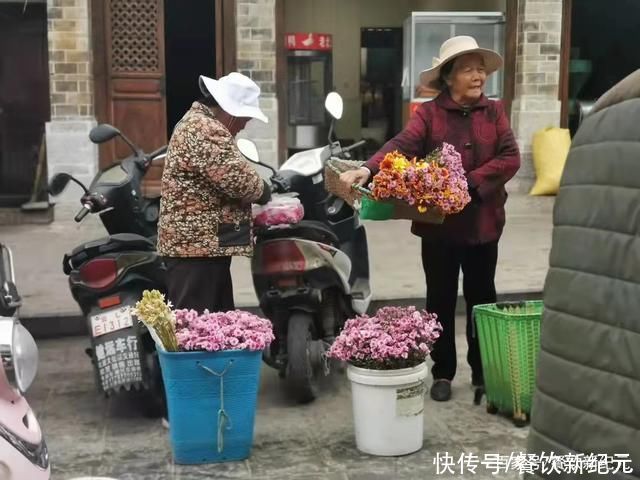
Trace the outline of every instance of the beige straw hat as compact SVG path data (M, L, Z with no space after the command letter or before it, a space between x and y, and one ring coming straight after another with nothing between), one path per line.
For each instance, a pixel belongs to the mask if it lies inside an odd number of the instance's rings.
M460 56L471 53L477 53L483 56L487 75L493 73L503 66L503 58L496 52L492 50L479 47L477 42L472 36L456 36L445 41L440 48L439 57L433 59L433 66L421 72L420 79L421 83L426 86L435 89L439 88L438 82L441 68L447 63Z

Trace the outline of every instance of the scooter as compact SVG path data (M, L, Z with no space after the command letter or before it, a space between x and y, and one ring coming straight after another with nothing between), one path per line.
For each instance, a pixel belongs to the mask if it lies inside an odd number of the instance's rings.
M254 286L262 311L273 322L275 339L264 355L264 362L280 371L280 377L285 379L291 396L300 403L311 402L318 396L319 378L330 370L326 352L348 318L367 311L372 296L369 279L368 247L366 233L357 213L343 200L327 193L325 189L323 172L326 162L333 157L350 159L349 152L364 145L364 141L343 149L339 142L333 140L334 122L342 117L343 103L339 94L332 92L326 98L325 107L333 118L329 135L329 146L296 153L285 162L278 171L260 162L257 150L253 143L243 138L237 142L244 157L272 171L272 191L276 193L297 193L305 211L304 219L297 224L256 229L255 251L251 265Z
M0 471L0 479L13 479L46 480L50 478L50 467L47 447L39 423L23 395L29 388L36 376L38 363L38 351L35 341L29 332L18 320L17 313L21 304L21 299L15 284L14 268L11 250L0 242Z
M152 163L166 155L166 146L148 155L137 147L115 127L104 124L94 128L89 135L92 142L100 144L120 136L134 153L120 162L99 172L88 188L69 174L59 173L51 179L49 190L53 196L60 195L70 182L75 182L84 190L81 199L82 207L74 219L79 223L89 214L98 214L109 236L79 246L63 257L63 272L68 275L71 292L86 318L92 346L86 350L93 363L98 389L107 396L124 391L142 391L144 412L149 416L161 416L166 412L164 391L159 363L154 342L145 326L134 318L131 310L146 289L156 289L164 292L166 268L156 252L156 237L160 198L146 199L141 194L142 179Z

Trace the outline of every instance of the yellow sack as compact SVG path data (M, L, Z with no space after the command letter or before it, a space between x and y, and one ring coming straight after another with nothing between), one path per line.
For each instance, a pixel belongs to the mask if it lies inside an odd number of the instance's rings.
M554 195L558 192L561 178L571 144L571 139L569 130L555 127L551 127L537 131L534 135L532 148L533 152L533 159L536 176L536 181L529 195Z

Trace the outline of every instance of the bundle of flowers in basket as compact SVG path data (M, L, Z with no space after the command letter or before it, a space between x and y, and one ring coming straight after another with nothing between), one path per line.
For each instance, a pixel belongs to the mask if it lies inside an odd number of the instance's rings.
M434 151L423 159L410 159L396 151L387 154L381 163L379 172L375 175L370 185L370 197L364 196L362 202L363 218L379 219L380 214L385 220L385 209L376 204L380 202L393 203L397 206L409 206L409 219L419 220L423 218L419 215L431 213L430 218L424 217L424 221L442 221L445 216L459 213L471 200L468 190L468 186L460 155L451 144L444 143L442 147ZM387 212L391 209L387 207Z
M380 169L367 188L355 187L345 187L339 180L340 173L363 165L336 159L330 160L327 167L325 185L330 192L341 197L360 211L361 218L373 220L406 219L429 223L442 223L447 215L459 213L471 200L468 190L468 186L460 155L451 144L443 143L442 147L435 150L424 159L409 158L397 151L386 154L380 165Z
M423 447L423 409L425 388L424 381L427 375L426 360L442 330L436 315L410 307L383 307L373 316L360 316L347 321L342 331L333 344L328 355L333 358L348 362L348 376L352 383L352 398L356 436L356 444L359 450L372 455L394 456L412 453Z
M253 441L253 434L262 352L274 339L271 323L248 312L238 311L214 313L189 310L173 310L162 294L156 290L144 292L142 300L136 305L135 314L147 326L157 345L167 400L172 451L176 463L191 464L242 460L249 457ZM234 399L225 405L225 398Z

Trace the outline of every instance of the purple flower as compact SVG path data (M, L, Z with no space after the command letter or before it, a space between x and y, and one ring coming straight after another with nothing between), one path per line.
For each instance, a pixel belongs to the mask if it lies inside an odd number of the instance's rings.
M361 367L380 369L402 368L416 365L424 361L438 337L442 329L435 314L417 310L413 307L384 307L377 311L374 317L363 315L347 321L341 333L335 341L329 352L329 356Z
M246 312L238 311L212 313L205 311L202 315L192 310L179 310L175 312L176 318L176 336L181 350L194 351L214 351L244 349L255 351L264 350L274 339L273 331L271 322Z

